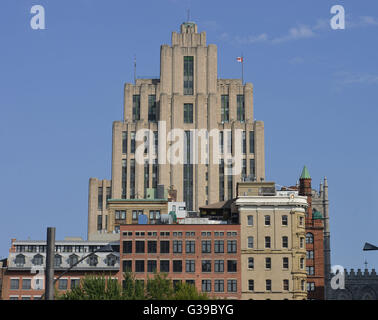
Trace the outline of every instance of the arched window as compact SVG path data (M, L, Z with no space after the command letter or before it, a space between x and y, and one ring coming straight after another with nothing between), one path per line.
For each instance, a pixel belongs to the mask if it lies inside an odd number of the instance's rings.
M306 243L308 244L312 244L314 242L314 238L312 233L307 233L306 236Z
M60 267L60 266L62 263L62 256L58 254L56 254L54 258L54 267Z
M69 256L69 264L71 267L77 263L78 261L78 256L74 254L73 254Z
M43 256L39 254L38 254L34 256L32 262L35 265L43 265Z
M18 266L16 267L20 267L24 266L25 262L25 256L23 254L19 254L16 256L15 263Z
M98 259L97 255L93 255L89 257L88 262L90 266L96 266L98 263Z

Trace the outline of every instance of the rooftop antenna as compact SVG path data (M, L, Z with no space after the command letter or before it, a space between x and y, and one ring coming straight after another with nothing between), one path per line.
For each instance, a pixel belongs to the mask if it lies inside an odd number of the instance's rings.
M136 56L134 53L134 84L136 84Z
M368 269L368 263L366 259L365 260L364 265L365 263L365 269Z

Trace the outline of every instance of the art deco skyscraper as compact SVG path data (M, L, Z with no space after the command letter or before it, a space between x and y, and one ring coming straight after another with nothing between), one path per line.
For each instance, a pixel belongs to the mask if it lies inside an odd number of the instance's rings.
M196 211L202 206L236 197L236 184L245 176L253 177L258 181L265 178L264 149L264 125L262 121L255 121L253 114L253 87L251 83L243 84L241 79L219 79L217 71L217 46L213 44L206 45L206 32L198 33L196 23L186 22L181 25L180 33L172 32L172 45L162 45L160 57L160 79L137 79L135 84L125 83L124 94L124 120L113 122L112 181L90 178L89 195L89 208L88 235L95 234L106 228L108 216L106 208L106 200L110 198L117 199L146 198L147 188L156 188L158 184L163 184L166 188L173 187L177 192L177 201L185 201L188 211ZM168 142L165 136L174 129L183 129L185 142L184 159L192 156L190 147L193 143L192 131L203 129L210 133L213 129L219 130L218 143L221 152L229 152L234 156L238 149L235 144L240 144L241 173L228 176L230 161L221 153L219 164L214 164L217 156L213 151L215 139L208 139L208 163L184 163L174 164L160 161L162 155L161 148L164 143L168 152L164 156L169 160L174 156L168 149L174 142ZM140 145L158 146L160 152L147 151L148 159L141 162L136 160L136 151ZM141 130L150 130L152 134L148 142L141 141L136 137ZM237 140L237 131L241 133L241 139Z

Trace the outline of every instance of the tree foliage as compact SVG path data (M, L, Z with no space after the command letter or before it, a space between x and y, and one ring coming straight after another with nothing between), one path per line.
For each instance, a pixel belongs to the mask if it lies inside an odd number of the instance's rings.
M125 272L122 285L115 279L103 276L87 276L81 279L79 286L67 291L63 294L57 295L57 299L66 300L205 300L210 298L206 293L198 292L197 288L193 285L185 283L180 283L174 288L172 281L168 278L166 274L159 274L155 273L154 276L148 279L145 285L130 272Z

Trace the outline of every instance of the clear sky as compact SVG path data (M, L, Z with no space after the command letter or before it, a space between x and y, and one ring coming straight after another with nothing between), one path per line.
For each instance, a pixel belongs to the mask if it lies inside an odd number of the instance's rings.
M179 31L180 24L186 20L187 8L191 9L191 19L197 23L199 31L207 31L207 41L218 45L218 69L220 78L239 78L241 73L235 58L243 53L245 60L244 79L254 84L254 118L265 121L266 176L281 185L295 185L303 166L307 164L316 189L323 177L327 176L329 184L332 264L363 269L366 258L369 268L378 266L378 252L363 253L362 248L365 241L378 245L377 165L378 111L378 2L374 0L357 1L317 0L214 1L178 0L132 1L67 0L63 1L29 0L1 0L0 8L0 256L7 256L11 239L45 239L47 226L56 226L58 240L68 236L87 236L88 181L90 177L111 179L111 122L122 119L123 83L133 81L133 55L137 55L137 75L142 76L159 76L160 44L170 44L171 31ZM333 30L330 26L330 7L343 3L346 14L346 30ZM36 4L43 5L46 11L46 30L31 30L31 7Z

